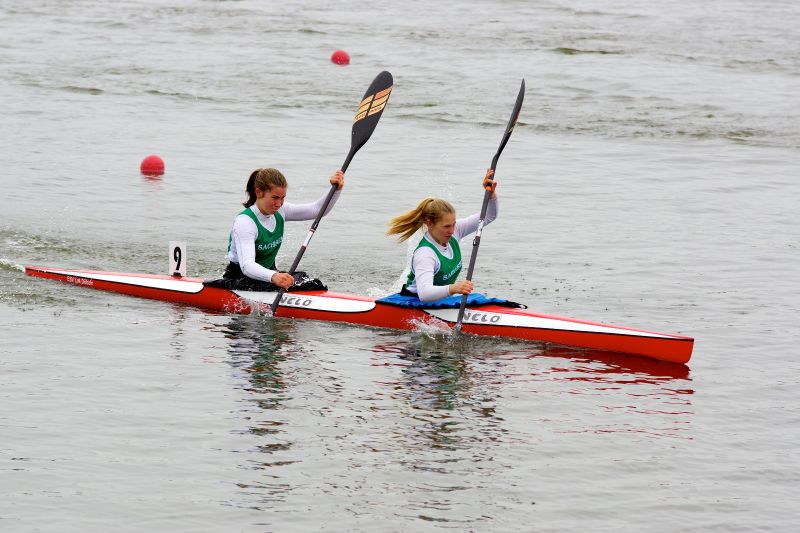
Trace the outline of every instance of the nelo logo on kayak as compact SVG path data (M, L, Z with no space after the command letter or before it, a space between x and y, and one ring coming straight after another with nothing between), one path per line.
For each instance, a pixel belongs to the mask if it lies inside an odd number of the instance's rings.
M463 321L470 323L493 323L491 324L497 323L502 319L501 315L492 313L477 312L471 311L465 311L464 317Z
M312 300L308 297L296 296L290 296L284 295L281 300L281 305L286 305L296 307L308 307L312 304Z

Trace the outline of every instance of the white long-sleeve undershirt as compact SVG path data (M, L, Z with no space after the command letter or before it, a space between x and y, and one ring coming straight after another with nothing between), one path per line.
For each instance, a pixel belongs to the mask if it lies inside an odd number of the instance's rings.
M416 249L412 257L411 267L415 275L415 280L407 289L418 294L420 301L432 301L450 296L448 285L440 286L434 285L433 278L441 266L437 254L430 247L421 247ZM458 242L464 237L477 231L480 220L480 214L476 213L465 218L456 220L453 236ZM487 225L496 219L499 212L499 205L496 197L488 202L484 225ZM426 232L422 237L435 246L440 253L449 259L453 258L453 250L448 241L447 246L442 246L438 243ZM462 262L466 257L462 249Z
M247 277L270 282L276 271L264 267L255 262L255 241L258 235L258 229L254 221L248 215L240 214L235 218L231 232L232 239L230 250L227 257L231 262L238 263L242 271ZM278 211L286 221L314 220L322 207L327 196L327 193L313 203L293 204L286 201ZM249 207L264 228L271 232L275 230L276 220L274 215L265 215L254 205ZM336 203L342 190L336 190L323 216L328 214Z

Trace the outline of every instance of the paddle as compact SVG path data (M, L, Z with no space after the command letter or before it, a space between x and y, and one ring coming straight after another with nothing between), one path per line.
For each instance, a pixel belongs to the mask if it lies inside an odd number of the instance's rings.
M495 170L499 157L508 141L519 116L524 96L525 88L525 82L523 78L520 88L512 113L504 134L497 151L492 160L491 169ZM484 195L478 226L473 242L473 246L470 261L468 268L466 279L471 281L473 273L485 218L488 204L491 196L491 192L487 190ZM456 332L460 332L468 297L468 294L463 294L455 328Z
M341 168L345 172L356 152L365 144L372 134L382 114L392 89L393 77L388 71L382 71L371 83L360 103L353 121L351 136L351 148ZM321 219L337 189L337 185L331 185L331 188L324 202L290 268L289 274L294 274L319 224ZM276 313L285 289L280 289L272 305L273 316Z

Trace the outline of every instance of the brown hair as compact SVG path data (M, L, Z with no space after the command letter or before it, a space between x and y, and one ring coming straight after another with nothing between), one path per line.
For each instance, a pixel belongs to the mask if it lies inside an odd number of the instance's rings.
M414 209L392 219L389 223L389 228L386 234L389 235L399 234L398 241L403 242L409 238L426 222L436 224L443 214L455 214L455 210L451 204L445 200L437 198L429 197L422 200Z
M260 168L252 172L247 182L245 190L248 196L247 201L243 203L244 207L251 207L256 201L257 197L255 188L258 188L266 192L270 190L274 187L288 188L288 184L286 179L280 171L274 168Z

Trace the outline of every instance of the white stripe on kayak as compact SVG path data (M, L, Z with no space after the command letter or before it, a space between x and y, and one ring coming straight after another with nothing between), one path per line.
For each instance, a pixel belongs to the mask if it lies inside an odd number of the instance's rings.
M471 309L466 309L462 323L468 324L490 326L506 326L536 329L561 330L634 336L669 339L675 337L668 335L632 330L605 325L588 324L552 318L488 312ZM440 309L434 310L426 309L425 312L439 319L451 322L457 322L458 309Z
M491 326L506 326L537 329L559 330L669 339L676 336L621 328L609 325L586 324L568 320L504 313L495 313L467 308L465 312L463 322L467 324ZM198 293L204 289L203 283L179 279L149 277L108 273L92 273L87 271L37 268L37 271L65 276L67 282L82 285L90 285L93 280L194 294ZM295 308L334 312L349 313L367 312L375 308L376 304L372 301L354 300L299 294L285 293L282 298L281 305ZM278 292L232 291L235 295L254 302L271 304ZM421 309L427 313L442 320L453 323L457 321L458 309Z
M375 303L371 301L353 300L320 296L314 296L302 294L284 293L281 300L281 306L322 311L338 312L345 313L356 313L369 311L375 308ZM277 295L277 292L269 292L243 291L235 290L234 293L238 296L250 301L262 303L267 303L271 305Z
M83 285L88 285L82 280L97 280L165 290L187 293L199 293L204 287L202 283L189 281L178 279L156 278L131 275L103 274L71 270L47 269L35 269L38 271L66 276L68 282Z

